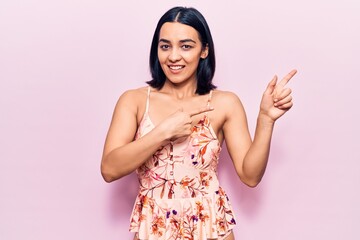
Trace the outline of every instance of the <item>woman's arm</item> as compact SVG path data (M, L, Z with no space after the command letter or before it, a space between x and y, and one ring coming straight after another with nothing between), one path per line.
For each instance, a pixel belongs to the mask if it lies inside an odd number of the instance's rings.
M137 129L137 123L138 105L135 100L142 99L139 90L132 90L124 93L119 99L115 107L112 119L105 142L101 164L101 172L103 177L106 182L111 182L131 173L145 161L162 145L166 142L166 138L160 128L155 128L147 134L141 138L134 140Z
M101 172L103 177L106 182L111 182L129 174L135 170L154 154L160 147L170 142L168 141L189 136L191 133L191 117L198 114L213 110L210 108L201 108L189 113L185 112L180 109L176 111L165 119L145 135L138 139L134 140L137 129L137 117L139 113L138 108L140 104L145 105L145 101L140 100L145 99L141 94L141 90L133 90L124 93L119 99L116 105L108 133L106 139L101 164Z
M250 187L255 187L261 180L264 174L267 164L270 150L270 146L274 125L276 120L292 107L291 89L285 88L286 83L295 75L296 71L294 69L276 86L277 76L271 81L263 95L260 107L260 111L257 119L257 123L253 141L252 142L249 134L245 112L239 99L234 95L228 97L231 102L231 109L227 110L226 118L223 129L226 143L230 155L233 161L237 173L242 181Z

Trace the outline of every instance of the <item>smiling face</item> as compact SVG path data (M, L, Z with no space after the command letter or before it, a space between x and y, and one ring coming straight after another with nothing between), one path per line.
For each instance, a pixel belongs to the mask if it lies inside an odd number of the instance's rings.
M166 76L167 80L174 84L183 84L187 82L196 82L196 73L199 62L201 58L206 58L208 53L207 47L203 47L197 31L193 28L187 25L176 22L165 22L162 26L160 30L158 48L158 58L162 69Z

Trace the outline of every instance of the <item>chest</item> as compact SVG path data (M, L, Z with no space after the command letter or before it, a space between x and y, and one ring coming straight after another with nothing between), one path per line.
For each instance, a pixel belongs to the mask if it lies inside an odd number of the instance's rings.
M205 118L205 114L209 122L210 126L212 130L218 139L221 144L223 140L223 134L222 130L224 123L225 119L224 115L221 110L221 106L217 106L216 102L210 99L208 95L203 95L190 98L178 99L173 99L167 96L157 93L153 93L149 96L148 103L148 109L147 116L150 120L153 126L157 125L173 114L177 111L181 109L185 112L191 113L199 109L202 109L210 106L214 108L214 110L204 113L197 114L191 117L192 123L192 128ZM139 124L141 120L146 111L145 104L140 105L145 107L139 107L138 118Z

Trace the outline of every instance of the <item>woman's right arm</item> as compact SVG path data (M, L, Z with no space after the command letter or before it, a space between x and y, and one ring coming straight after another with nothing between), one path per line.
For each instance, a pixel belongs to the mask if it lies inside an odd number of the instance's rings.
M166 118L149 132L140 138L134 140L137 129L137 115L142 113L138 113L138 106L145 103L141 100L141 90L131 90L123 94L119 99L116 105L108 133L106 138L101 165L101 172L103 177L106 182L111 182L129 174L139 167L148 159L162 146L166 145L170 141L189 136L191 133L192 116L213 110L212 108L206 107L197 109L190 112L184 112L181 108Z
M147 160L158 148L167 142L165 133L161 128L157 127L141 138L134 140L137 129L137 124L138 104L135 102L144 98L139 97L141 93L137 90L132 90L124 93L119 99L116 105L106 139L101 164L101 174L106 182L111 182L116 180L131 173Z

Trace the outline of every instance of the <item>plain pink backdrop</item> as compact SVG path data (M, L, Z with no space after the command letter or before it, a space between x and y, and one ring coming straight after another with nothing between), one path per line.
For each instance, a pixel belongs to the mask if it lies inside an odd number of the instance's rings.
M236 238L253 240L262 239L298 240L311 239L360 239L359 227L360 219L360 180L359 107L360 5L357 0L331 1L290 1L286 0L260 1L165 1L68 0L64 1L27 0L3 0L0 4L0 239L62 240L69 239L104 240L133 239L128 231L129 219L137 189L137 181L134 174L108 185L102 180L99 168L103 144L115 104L120 94L127 89L141 87L149 79L148 56L152 35L159 17L171 7L178 5L196 7L204 14L211 28L216 47L217 69L214 81L220 89L233 91L240 96L247 112L250 129L253 134L261 94L274 74L282 76L295 67L299 72L289 85L293 88L295 107L276 123L268 169L261 184L255 189L246 188L236 176L226 150L222 154L219 172L220 180L227 191L237 216Z

